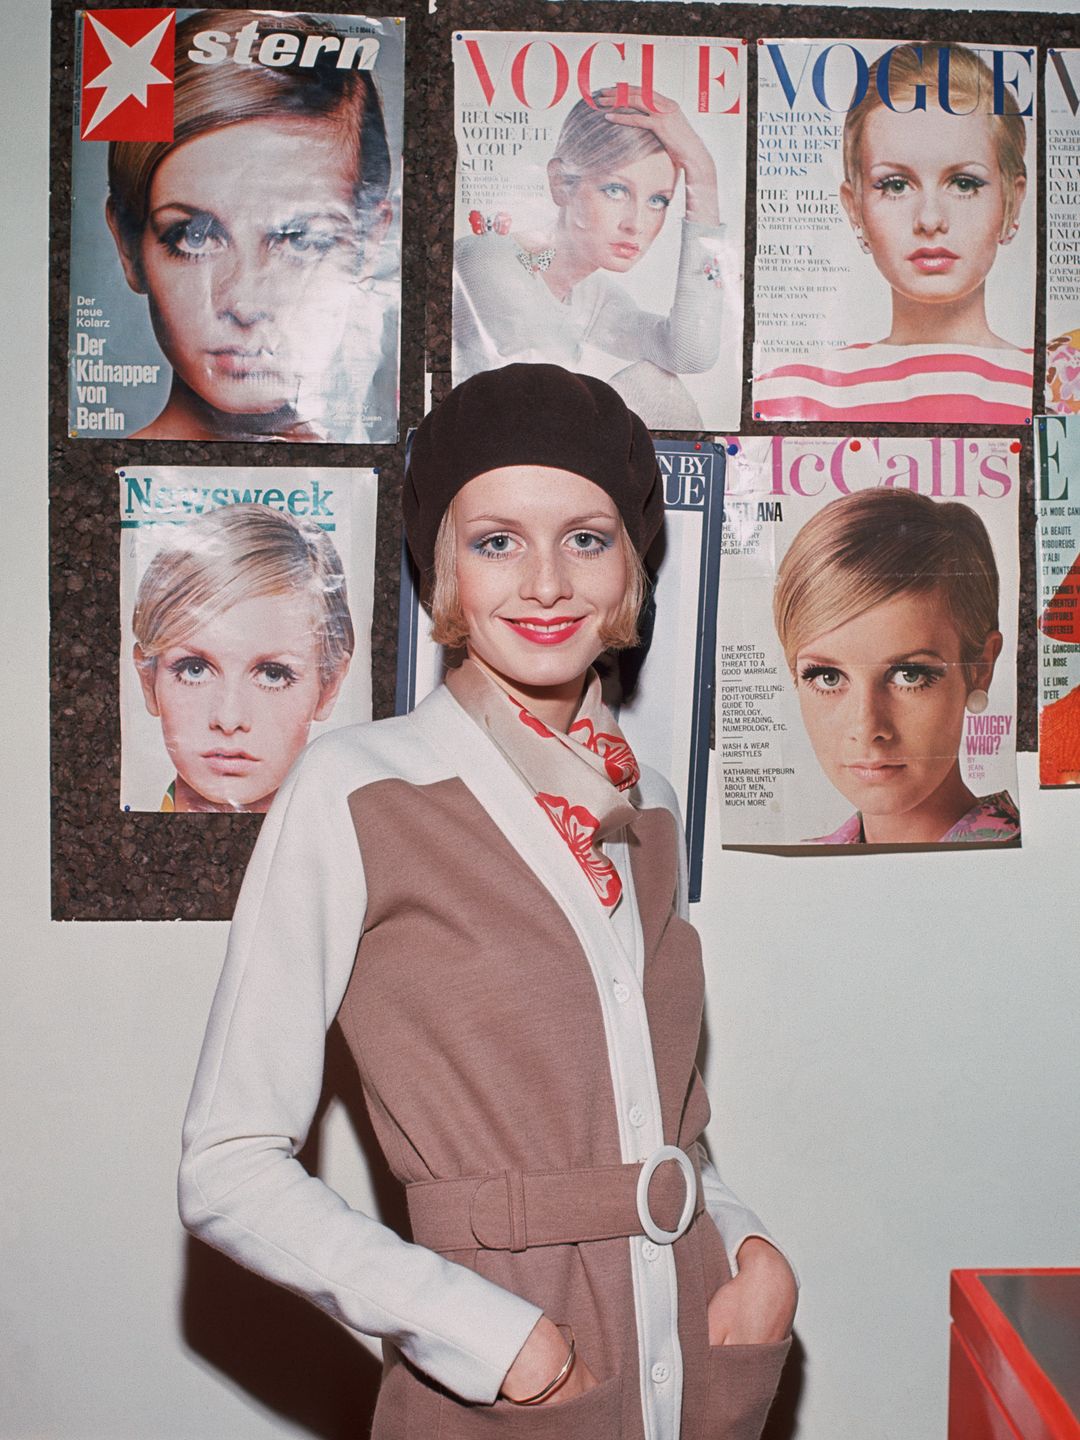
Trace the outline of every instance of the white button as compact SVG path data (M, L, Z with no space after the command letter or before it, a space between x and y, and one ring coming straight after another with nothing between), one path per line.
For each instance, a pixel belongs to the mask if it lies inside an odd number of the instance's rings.
M645 1122L645 1113L639 1105L633 1105L628 1112L628 1118L631 1124L636 1127L641 1127Z
M651 1240L646 1239L642 1245L642 1254L647 1261L654 1262L658 1259L660 1252L660 1247Z
M652 1380L657 1384L664 1384L670 1377L670 1368L666 1363L658 1362L652 1366L651 1373Z
M630 997L630 988L623 983L617 981L614 985L614 993L615 997L620 1004L625 1004Z

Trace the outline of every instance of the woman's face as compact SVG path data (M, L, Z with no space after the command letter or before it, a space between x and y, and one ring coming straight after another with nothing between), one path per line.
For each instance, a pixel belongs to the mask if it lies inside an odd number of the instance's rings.
M454 509L458 593L468 632L468 651L527 705L560 691L577 700L584 673L605 646L600 636L621 607L628 580L626 560L619 539L621 521L613 500L594 483L577 474L555 468L529 465L498 468L472 479L457 495Z
M293 592L241 600L158 655L155 667L138 666L147 709L161 720L164 740L180 781L207 802L205 809L264 811L308 738L310 723L329 716L345 673L344 667L328 686L321 682L314 610Z
M959 301L982 285L995 260L1005 224L1007 183L1000 169L992 119L984 114L948 115L932 103L924 110L898 113L879 105L866 119L862 133L858 195L846 180L840 194L852 223L861 226L875 264L895 292L911 300L932 304ZM1016 214L1024 194L1024 180L1013 181Z
M971 677L961 662L961 641L939 592L900 595L870 609L799 647L795 660L795 678L803 721L818 760L831 783L865 816L898 816L917 809L944 784L957 762ZM995 633L987 642L988 667L974 676L976 684L988 686L1001 636Z
M230 414L265 414L293 406L303 416L318 411L321 380L339 346L362 265L362 244L355 207L356 155L332 120L291 117L242 121L189 139L165 156L152 175L148 218L136 261L125 266L130 284L148 294L153 327L162 351L179 377L212 408Z
M675 164L664 150L608 170L594 171L581 176L565 191L561 222L580 258L595 269L624 273L632 268L648 250L663 226L674 192L677 174Z

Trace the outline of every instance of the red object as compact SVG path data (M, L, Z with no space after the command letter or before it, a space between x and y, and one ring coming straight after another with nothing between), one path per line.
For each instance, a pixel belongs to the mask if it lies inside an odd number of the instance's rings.
M131 8L82 11L82 72L80 122L80 139L97 141L169 141L174 133L175 10Z
M986 1269L952 1271L951 1284L950 1378L948 1440L1080 1440L1080 1417L1074 1407L1080 1369L1080 1269ZM1071 1404L1058 1385L1070 1387Z

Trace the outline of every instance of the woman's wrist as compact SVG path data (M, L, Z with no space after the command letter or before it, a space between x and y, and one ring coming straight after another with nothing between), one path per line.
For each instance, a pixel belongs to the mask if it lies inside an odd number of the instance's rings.
M528 1403L539 1403L536 1397L553 1394L569 1378L575 1357L569 1338L562 1334L559 1326L545 1316L541 1316L532 1330L507 1373L500 1391L503 1397L517 1404Z
M557 1324L555 1328L567 1342L568 1348L565 1360L554 1375L543 1387L533 1394L520 1398L507 1395L512 1403L523 1406L539 1405L547 1400L563 1387L569 1378L574 1368L576 1356L576 1343L572 1328L566 1324Z

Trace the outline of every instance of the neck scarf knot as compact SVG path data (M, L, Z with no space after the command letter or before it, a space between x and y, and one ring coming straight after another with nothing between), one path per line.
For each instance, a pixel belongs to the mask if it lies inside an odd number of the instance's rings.
M633 821L637 812L627 793L637 784L640 774L635 756L602 699L599 677L591 671L583 702L566 734L549 727L498 685L481 666L468 658L445 678L447 686L464 711L488 734L534 796L569 849L602 906L610 913L621 898L622 884L616 868L599 847L604 838Z

